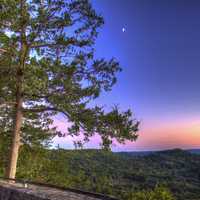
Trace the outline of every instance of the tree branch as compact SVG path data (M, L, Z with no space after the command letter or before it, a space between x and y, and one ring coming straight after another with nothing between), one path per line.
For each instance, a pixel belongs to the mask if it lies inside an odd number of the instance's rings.
M0 52L6 53L7 51L7 50L0 48Z
M53 44L49 43L44 44L32 45L31 44L30 48L38 48L47 47L51 47L60 46L61 44L60 45L55 43L56 44L51 43Z
M46 43L40 44L30 45L30 48L35 48L50 47L57 47L62 46L67 47L69 45L74 45L82 47L83 46L88 44L90 43L86 40L79 40L72 38L68 38L68 40L61 42L63 43L56 42L58 43Z
M10 28L10 24L6 23L8 24L1 22L0 21L0 25L5 27L6 28Z
M6 106L16 105L16 102L0 102L0 108Z
M59 112L63 114L68 118L70 118L69 114L61 109L54 107L42 107L40 108L27 109L23 109L24 112L38 112L39 113L47 111L54 111Z

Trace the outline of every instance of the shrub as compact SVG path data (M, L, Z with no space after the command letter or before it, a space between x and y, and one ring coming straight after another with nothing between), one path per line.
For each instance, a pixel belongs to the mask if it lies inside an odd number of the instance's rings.
M154 190L148 191L142 191L134 193L131 194L129 198L129 200L175 200L175 199L170 191L166 188L161 186L156 186Z

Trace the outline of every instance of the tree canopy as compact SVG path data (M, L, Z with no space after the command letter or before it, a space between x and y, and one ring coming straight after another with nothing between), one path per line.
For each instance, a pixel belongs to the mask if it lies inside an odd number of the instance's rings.
M97 133L102 137L102 146L106 148L110 147L113 138L122 143L128 140L134 141L137 138L138 122L132 118L132 114L131 110L120 112L117 106L106 112L103 107L95 105L93 108L90 103L97 98L103 92L108 92L116 82L116 73L122 71L119 64L113 57L108 61L102 58L96 59L94 55L95 53L94 44L97 37L99 28L103 25L104 21L102 16L96 13L91 4L88 0L0 0L0 101L1 113L0 124L4 131L10 132L14 129L12 137L13 139L12 146L13 152L19 151L15 147L19 146L19 132L21 143L42 143L43 140L51 138L57 134L63 135L57 131L55 127L50 126L53 122L52 117L59 114L64 115L71 126L67 129L66 134L78 136L81 132L84 136L84 142L88 142L90 137Z

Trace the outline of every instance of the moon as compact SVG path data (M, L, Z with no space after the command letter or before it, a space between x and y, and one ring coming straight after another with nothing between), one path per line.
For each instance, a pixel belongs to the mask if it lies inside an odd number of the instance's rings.
M123 33L127 31L126 30L123 26L122 31Z

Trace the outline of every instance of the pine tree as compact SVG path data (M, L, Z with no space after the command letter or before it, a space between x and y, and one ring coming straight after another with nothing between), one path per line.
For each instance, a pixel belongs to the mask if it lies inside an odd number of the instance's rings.
M10 178L14 178L16 173L16 168L20 145L26 142L31 144L37 141L41 144L43 139L54 136L59 133L56 128L52 128L53 116L60 114L66 117L67 121L72 126L67 129L67 134L74 136L83 133L85 143L97 132L102 138L102 147L109 148L114 137L120 144L128 140L135 140L137 137L138 122L132 119L132 114L130 110L121 113L116 106L110 111L105 112L103 108L98 106L91 107L90 102L97 98L104 91L110 91L116 80L116 73L122 70L115 58L108 61L94 58L94 45L99 29L104 23L102 16L98 15L92 7L88 0L0 0L0 104L1 114L0 121L4 120L7 131L3 132L9 132L12 139L9 159L6 176Z

